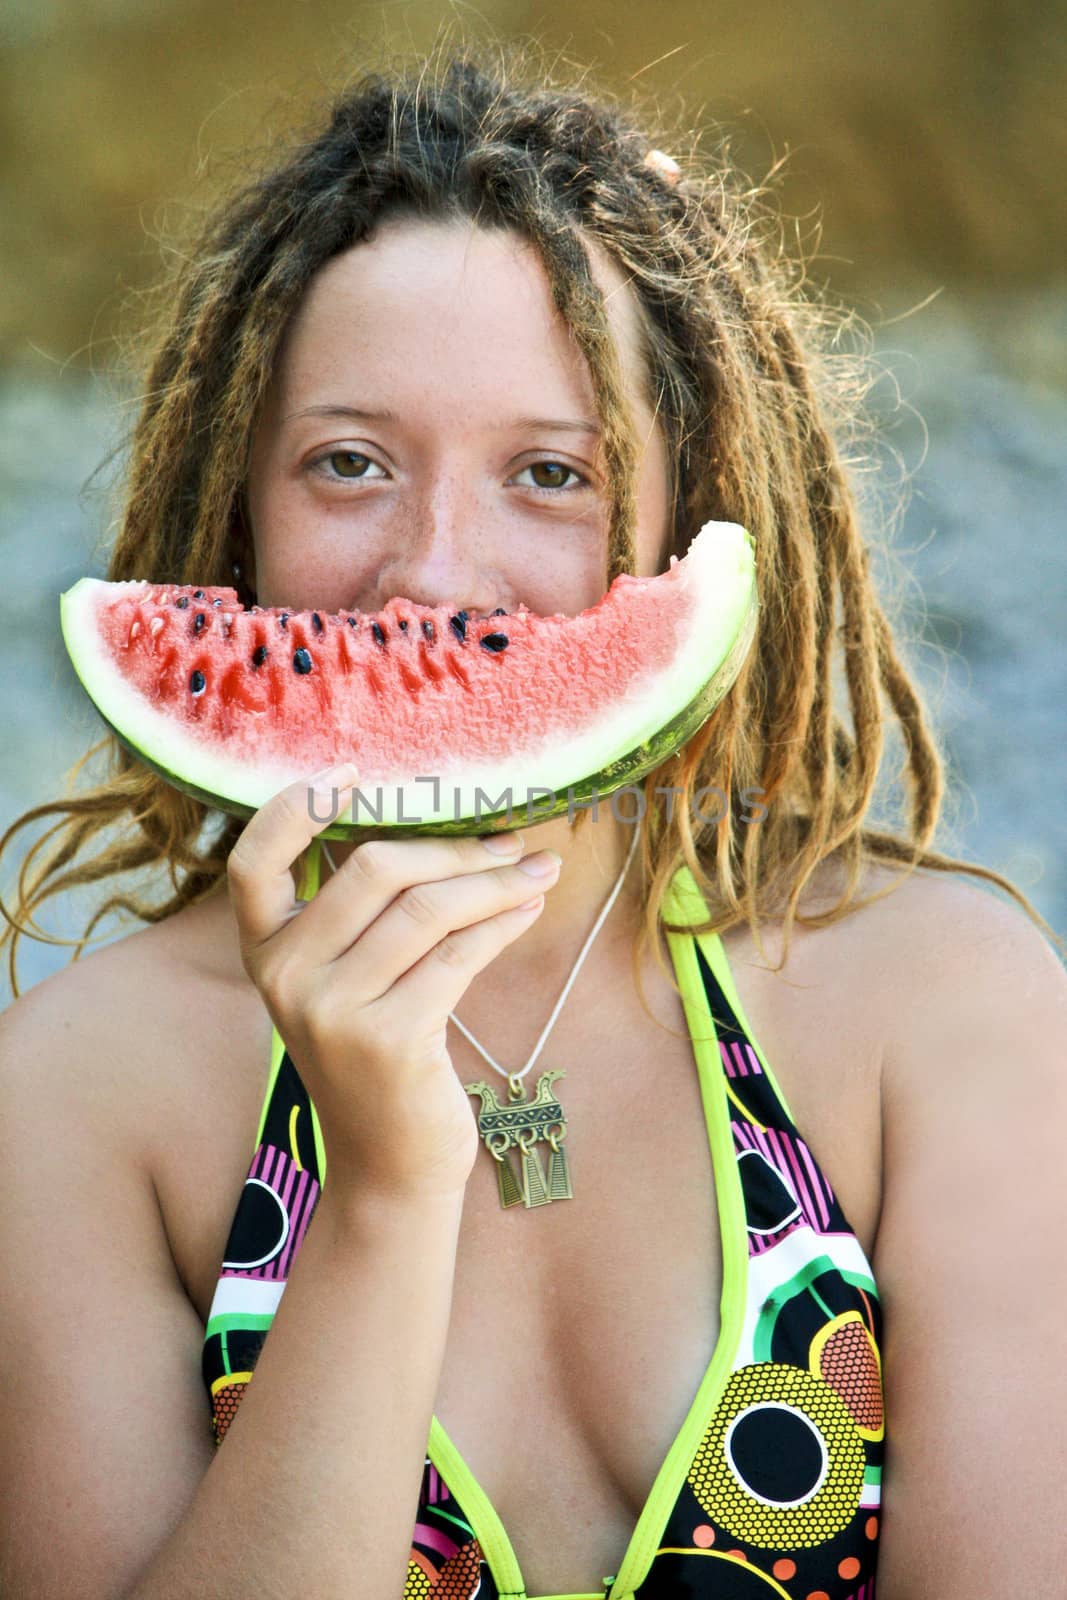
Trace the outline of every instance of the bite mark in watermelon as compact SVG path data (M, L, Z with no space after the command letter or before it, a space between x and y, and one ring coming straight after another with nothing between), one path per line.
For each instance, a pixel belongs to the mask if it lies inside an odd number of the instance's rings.
M471 833L548 818L595 794L605 797L660 765L691 737L733 685L754 636L757 608L752 538L737 524L710 522L701 529L684 557L653 578L620 574L597 604L573 617L518 611L483 617L395 597L376 615L241 606L234 589L82 579L61 597L61 625L70 660L99 713L127 747L179 788L226 812L248 817L281 788L332 763L351 758L359 769L359 801L322 832L342 839L368 827L391 826L402 832Z

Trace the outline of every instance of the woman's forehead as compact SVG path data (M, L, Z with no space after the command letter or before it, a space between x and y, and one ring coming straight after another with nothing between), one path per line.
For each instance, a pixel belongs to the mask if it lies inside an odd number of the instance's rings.
M277 357L271 386L283 414L321 399L324 386L350 379L354 367L402 387L416 375L411 363L424 368L428 377L453 370L474 398L496 368L511 394L540 390L578 406L578 414L596 415L588 367L554 302L551 284L536 245L512 230L486 229L468 221L390 218L366 240L328 261L316 274L289 325ZM595 242L585 237L594 278L605 297L607 315L629 391L640 406L644 391L639 312L623 272Z

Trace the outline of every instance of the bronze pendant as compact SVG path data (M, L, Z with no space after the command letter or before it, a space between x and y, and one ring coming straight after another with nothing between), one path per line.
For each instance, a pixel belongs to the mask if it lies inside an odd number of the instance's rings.
M549 1069L539 1076L535 1097L527 1102L521 1081L515 1074L508 1077L508 1105L501 1105L491 1084L481 1081L465 1085L466 1093L480 1095L482 1104L478 1119L479 1132L496 1163L501 1207L505 1209L522 1201L526 1209L573 1197L569 1167L562 1142L567 1131L563 1110L549 1087L566 1073L561 1069ZM535 1148L537 1141L546 1141L551 1145L547 1182ZM514 1148L521 1149L521 1185L507 1153Z

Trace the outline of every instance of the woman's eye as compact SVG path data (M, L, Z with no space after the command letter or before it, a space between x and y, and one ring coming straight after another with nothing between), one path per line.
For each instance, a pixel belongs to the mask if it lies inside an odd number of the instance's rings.
M311 468L334 480L361 481L369 477L369 467L376 467L384 476L384 470L363 453L349 450L327 452L311 462ZM570 492L588 485L588 480L564 463L543 459L520 470L534 475L533 483L525 485L546 493ZM537 475L541 475L542 481L538 481ZM549 481L542 480L546 475ZM568 479L576 480L573 484Z
M366 478L367 474L366 470L347 470L353 464L362 465L364 469L368 466L378 466L375 462L360 452L352 451L334 451L317 458L312 464L313 468L321 469L325 463L329 463L331 470L327 475L350 480ZM335 467L334 463L345 463L345 467Z
M571 477L577 479L579 485L584 485L586 480L572 468L560 462L547 460L531 464L521 471L535 473L547 471L552 481L545 483L534 482L533 487L547 491L571 490L577 486L563 483L560 478Z

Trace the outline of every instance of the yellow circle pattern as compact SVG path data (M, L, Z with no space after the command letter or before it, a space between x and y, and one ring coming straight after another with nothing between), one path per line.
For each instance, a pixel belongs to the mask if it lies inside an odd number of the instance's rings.
M430 1578L416 1562L409 1560L403 1600L424 1600L430 1593L432 1586L432 1582Z
M864 1479L865 1453L863 1442L845 1404L823 1379L791 1365L763 1362L737 1370L728 1381L713 1420L696 1453L687 1480L702 1509L729 1532L757 1548L782 1550L812 1548L836 1536L855 1516ZM802 1413L821 1435L827 1451L827 1469L823 1482L811 1498L796 1506L771 1506L746 1489L731 1466L724 1446L731 1423L742 1411L760 1405L789 1405Z

